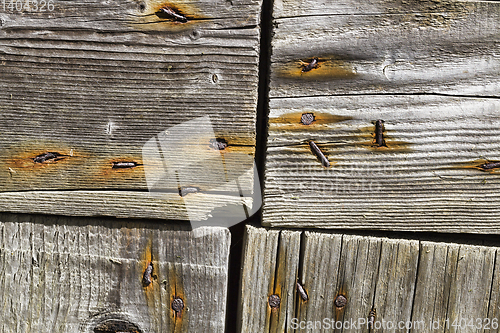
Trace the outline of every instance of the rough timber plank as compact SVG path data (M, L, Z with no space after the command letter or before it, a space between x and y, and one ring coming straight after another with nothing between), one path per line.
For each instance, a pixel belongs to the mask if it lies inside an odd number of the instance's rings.
M126 223L107 219L73 218L0 214L0 332L17 332L79 332L92 333L97 326L110 319L126 321L137 326L139 332L224 332L230 235L226 228L204 228L189 232L181 226L132 221ZM153 263L152 283L148 286L143 285L143 274L149 262ZM182 297L185 308L177 316L172 309L173 297Z
M346 235L322 232L303 231L298 280L307 292L308 300L303 300L297 293L292 313L287 313L287 324L280 332L295 332L299 331L318 332L333 330L340 332L427 332L431 331L448 332L482 332L487 322L494 333L499 330L493 322L497 323L498 299L497 272L500 264L496 258L500 252L498 247L448 243L414 239L393 239L369 236ZM245 328L260 323L259 332L271 332L269 326L265 326L268 316L268 304L263 300L269 296L268 288L252 288L262 284L267 287L275 281L274 271L269 271L269 275L255 274L246 279L243 290L248 290L246 303L255 304L241 331L246 332ZM247 244L264 244L262 240L271 235L276 236L277 230L253 229L247 229ZM260 266L255 261L255 253L264 247L247 247L243 255L244 267ZM335 301L341 294L348 300L342 308ZM373 329L369 330L367 324L372 311L375 312ZM270 243L266 243L266 253L276 254ZM297 276L295 267L290 265L289 276ZM240 308L240 314L245 316L247 309ZM279 317L271 318L271 328L274 319L277 323Z
M499 169L483 170L479 166L487 162L500 160L498 145L500 134L500 100L492 99L417 95L415 96L348 96L280 99L271 101L265 187L264 226L379 229L487 233L500 233L500 225L497 221L499 201L497 194L500 190ZM384 120L386 148L373 145L375 127L373 122L378 119ZM308 140L314 140L328 158L331 166L324 168L308 145ZM314 114L317 120L310 125L303 125L300 121L302 112Z
M274 7L274 31L272 43L271 84L270 97L314 96L336 94L385 93L448 93L488 96L498 96L500 86L498 78L500 65L499 51L500 5L497 1L466 1L448 0L438 1L426 0L422 1L376 0L369 3L353 0L341 2L302 0L276 1ZM314 57L318 57L320 67L303 73L301 61L309 62Z
M251 168L255 151L255 128L257 96L261 1L210 1L206 0L166 2L152 0L140 1L136 0L56 2L53 10L44 12L9 10L7 1L7 9L0 13L0 153L0 192L28 191L109 190L147 191L142 148L147 141L172 127L209 114L215 137L226 140L228 147L220 152L210 147L210 138L194 139L190 132L197 133L198 127L187 128L185 137L177 138L187 154L196 145L205 145L207 154L222 155L225 169L238 175ZM204 191L210 191L210 170L214 169L214 161L209 159L200 164L196 159L197 151L191 151L193 162L183 171L199 175L199 180L188 185ZM166 4L189 18L185 24L156 13ZM63 155L61 159L40 163L34 163L34 157L47 152L56 152ZM112 169L113 162L137 162L136 168ZM253 178L249 174L245 188L251 185ZM173 192L179 190L174 186L166 190ZM79 193L68 192L67 199Z
M497 222L500 164L488 169L480 169L481 165L490 161L500 161L498 142L500 135L500 59L499 55L500 1L424 1L377 0L366 2L354 0L346 1L276 0L274 4L269 111L269 133L266 157L263 226L295 228L311 227L483 233L500 233L500 226ZM373 144L376 120L384 120L386 147L377 147ZM329 161L330 166L324 167L308 145L313 140ZM301 116L307 113L315 115L312 124L301 123ZM316 56L318 67L306 67Z

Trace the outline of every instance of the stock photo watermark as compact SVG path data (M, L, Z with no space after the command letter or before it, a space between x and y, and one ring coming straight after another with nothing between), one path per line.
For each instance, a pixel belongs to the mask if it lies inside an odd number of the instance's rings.
M53 12L56 8L56 2L53 0L1 0L1 9L3 9L3 12L9 12L13 13L18 12Z
M497 330L499 326L498 318L491 319L487 318L457 318L452 320L448 318L443 320L430 319L428 320L403 320L399 321L379 319L375 320L371 320L367 318L359 318L340 321L332 318L325 318L321 320L300 320L294 317L289 323L289 328L298 331L322 330L320 331L337 330L357 331L360 330L392 330L396 329L403 330L409 330L427 332L437 330L450 329L458 329L463 330L467 329L476 330Z
M216 137L209 115L182 123L169 128L150 139L142 148L142 156L147 185L150 195L160 198L173 193L181 200L193 229L203 226L212 226L229 227L245 220L258 211L262 202L260 185L256 166L253 157L247 153L227 149L227 142ZM210 216L206 219L200 219L200 207L210 207L215 195L222 201L223 213L216 216Z

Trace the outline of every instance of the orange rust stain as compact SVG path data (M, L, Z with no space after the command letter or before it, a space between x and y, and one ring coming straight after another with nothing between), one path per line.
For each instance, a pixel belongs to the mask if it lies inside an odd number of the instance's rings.
M32 171L37 170L43 170L47 168L51 169L80 164L86 159L90 158L90 154L79 149L73 148L61 143L45 142L24 142L6 149L4 163L10 168L16 171L24 169ZM50 152L61 154L56 159L52 159L39 163L33 160L38 156Z
M499 161L488 160L482 159L478 159L469 162L461 163L457 163L460 165L453 167L450 168L455 169L474 169L478 170L482 172L487 172L491 174L500 174L500 168L486 169L481 168L480 166L487 163L495 163Z
M154 278L155 275L157 275L157 265L153 259L152 244L152 239L149 239L143 252L141 255L140 261L141 273L140 277L141 285L143 280L143 275L150 263L153 262L153 271L151 277L152 282L147 286L144 286L144 291L146 292L146 296L148 296L148 293L153 291L152 290L157 279Z
M335 311L335 320L341 320L343 316L344 311L349 305L350 300L349 298L349 294L344 284L339 290L337 294L335 295L334 300L340 295L343 295L347 300L347 302L345 306L341 308L337 308L334 303Z
M308 71L303 72L303 69L311 62L312 58L308 59L298 60L287 63L277 70L277 75L284 78L288 78L306 80L319 80L346 79L354 77L358 74L352 65L352 64L344 60L336 59L336 57L318 57L318 66Z
M299 112L288 113L281 116L269 119L269 124L270 130L277 130L300 131L318 131L323 130L329 125L353 119L353 118L348 116L334 115L327 113L311 111L305 111ZM314 121L310 125L306 125L301 122L301 116L306 113L310 113L314 115Z
M131 22L134 28L138 28L144 30L153 30L158 31L162 30L179 31L188 29L208 18L207 16L202 14L201 10L190 4L175 2L169 2L154 0L146 0L146 1L139 3L135 11L132 15L135 19ZM188 22L182 22L169 17L161 13L161 8L168 8L178 14L186 18Z

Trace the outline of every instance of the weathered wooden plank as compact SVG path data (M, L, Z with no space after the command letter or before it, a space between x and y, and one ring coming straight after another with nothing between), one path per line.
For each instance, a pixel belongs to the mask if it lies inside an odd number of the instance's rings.
M281 328L280 332L294 332L298 331L319 332L333 331L344 332L426 332L430 331L449 332L480 332L497 329L498 298L497 273L499 263L495 258L499 255L498 247L439 242L416 239L393 239L369 236L347 235L323 232L304 231L301 244L299 276L294 265L284 274L291 278L296 277L307 295L305 300L296 292L293 311L287 314L287 325ZM269 286L280 277L273 271L266 274L262 271L244 279L242 291L247 298L246 302L262 308L252 308L252 316L248 315L242 329L258 326L259 332L275 331L266 325L269 305L263 300L269 296ZM245 268L257 270L259 265L255 260L255 253L263 250L265 237L276 236L277 230L255 229L247 229L247 245L243 257ZM271 317L271 327L277 325L279 317ZM273 252L270 242L265 245L267 254ZM240 308L240 315L246 315L248 309ZM274 243L274 253L280 244ZM373 328L368 324L373 320ZM484 328L489 322L489 329ZM254 247L247 246L253 242Z
M484 166L489 161L499 161L498 139L500 134L499 100L493 99L420 95L416 96L348 96L276 99L270 101L269 134L266 165L264 225L269 226L379 229L487 233L500 233L500 227L496 221L498 203L496 194L500 191L499 166L489 169ZM329 161L331 167L325 168L308 146L310 140L315 141ZM374 141L376 129L374 122L379 119L383 120L385 146L379 147ZM314 115L315 121L309 125L301 124L301 117L305 112Z
M8 332L98 332L97 328L105 324L112 325L111 320L133 324L138 332L224 332L225 320L230 233L225 228L202 228L191 232L179 225L170 225L130 220L126 223L108 219L75 218L1 214L0 235L0 331ZM150 285L144 282L144 274L151 261L153 266ZM177 312L172 309L175 297L183 299L184 307Z
M269 332L273 332L277 333L286 331L286 326L290 317L292 316L295 310L295 306L300 296L296 293L297 288L300 251L300 242L301 232L295 231L284 230L280 232L278 249L276 267L276 274L274 280L274 290L273 294L280 298L280 304L278 309L272 309L270 319L270 327Z
M354 0L341 2L300 0L287 1L274 1L269 112L269 131L265 173L264 226L375 229L483 233L499 233L500 229L495 220L498 213L496 199L500 153L498 149L499 125L499 41L500 3L496 1L417 1L377 0L367 3ZM378 119L382 125L378 142L375 136Z
M334 94L423 93L448 93L489 96L497 96L500 89L498 78L500 62L498 52L500 5L497 1L408 1L376 0L369 3L354 0L341 2L296 0L275 2L274 11L271 68L271 97L317 96ZM304 63L309 63L316 56L320 67L304 72Z
M200 191L222 191L214 185L214 176L222 167L230 180L252 170L255 150L255 129L257 97L261 1L179 1L175 2L118 0L104 3L92 0L67 3L57 2L50 11L42 12L23 8L22 12L9 8L10 1L6 0L7 8L1 13L0 36L0 151L2 155L0 170L0 192L62 190L148 190L146 163L142 148L151 138L169 137L165 131L183 125L183 132L160 142L164 167L172 169L182 166L182 172L193 176L185 186L196 187ZM189 21L175 20L159 11L167 6ZM189 122L209 115L210 131L202 131L198 123ZM241 187L247 191L253 185L253 171L241 179ZM177 192L180 186L166 182L163 190ZM222 140L224 147L214 148L214 139ZM129 167L121 168L114 167L121 162L129 163ZM56 153L55 158L39 157L47 153Z

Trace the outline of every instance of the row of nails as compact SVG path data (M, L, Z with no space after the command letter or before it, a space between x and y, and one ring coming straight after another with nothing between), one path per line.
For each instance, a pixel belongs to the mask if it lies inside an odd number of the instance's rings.
M347 304L347 296L340 294L334 299L334 304L337 309L343 309ZM281 304L281 300L279 296L275 294L268 297L268 303L271 308L275 309L279 308L280 304ZM299 294L303 301L308 301L309 298L303 286L297 281L296 286L297 293ZM372 326L375 320L376 315L376 311L375 307L372 307L368 315L368 324Z
M379 147L386 147L386 145L383 133L385 129L384 128L384 121L379 119L379 120L375 121L375 137L374 144ZM318 158L323 166L326 168L330 166L330 163L327 158L315 142L311 140L309 144L312 151ZM314 120L314 115L311 113L304 113L301 118L301 122L305 125L310 125Z
M384 125L384 121L379 119L375 121L375 138L373 143L378 147L386 147L386 143L383 134L385 130ZM311 140L309 143L311 149L313 153L317 156L321 163L326 168L330 166L330 162L315 142ZM492 162L488 162L478 165L477 167L484 170L490 170L500 168L500 161L496 161ZM315 119L313 113L303 113L301 119L302 124L306 125L310 125Z

